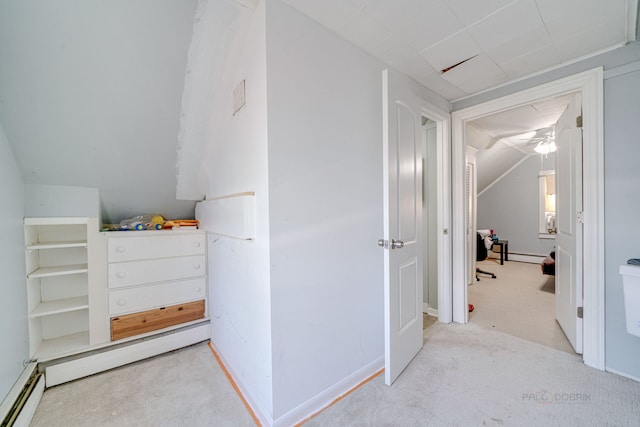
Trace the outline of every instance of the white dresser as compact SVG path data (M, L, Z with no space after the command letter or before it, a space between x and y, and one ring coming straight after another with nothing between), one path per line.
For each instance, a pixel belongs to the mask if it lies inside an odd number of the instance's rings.
M111 325L111 337L112 341L172 326L206 317L206 237L203 231L170 231L111 232L105 233L107 240L108 308Z

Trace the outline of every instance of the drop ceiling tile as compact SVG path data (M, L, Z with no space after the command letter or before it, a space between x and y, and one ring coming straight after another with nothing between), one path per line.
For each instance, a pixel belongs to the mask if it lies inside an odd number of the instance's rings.
M359 9L362 9L364 6L368 1L369 0L345 0L355 6Z
M388 29L363 12L359 12L351 17L337 32L345 38L373 55L378 57L393 47L395 43L391 33Z
M402 69L411 65L417 61L420 60L424 61L416 51L410 46L406 44L400 44L392 47L380 55L380 58L387 63L394 66L399 69Z
M571 16L574 12L584 8L595 7L599 3L607 3L600 0L564 0L560 1L556 0L536 0L540 14L545 22L549 22L550 20L554 20L561 16Z
M467 92L457 87L443 79L439 76L435 77L425 77L420 75L410 74L409 76L430 90L436 93L446 99L451 100L462 98L470 94L470 92Z
M541 48L501 63L500 66L507 75L512 78L519 78L562 63L562 61L554 45L549 44Z
M511 4L505 8L468 28L469 33L483 50L488 51L496 48L511 39L522 36L543 26L537 7L534 0L521 0Z
M564 96L558 97L548 100L537 102L532 104L532 107L538 111L541 116L551 120L554 124L556 122L562 113L566 110L567 106L571 101L573 99L573 95L566 95Z
M598 26L591 27L587 30L564 39L555 42L556 48L562 60L566 61L578 58L605 49L621 45L626 41L626 30L624 26L618 27L605 22Z
M541 118L540 114L530 105L523 106L500 112L476 119L472 123L476 128L490 135L495 135L499 137L507 137L511 135L520 135L530 131L539 127Z
M450 37L431 47L420 52L420 54L434 69L439 71L449 67L481 53L481 51L473 39L467 32L463 31Z
M563 61L570 61L584 56L588 56L596 52L621 46L625 43L620 40L619 34L611 34L611 29L603 28L601 32L593 33L594 32L579 34L574 37L560 41L556 43L556 48Z
M596 22L601 19L606 19L612 16L625 16L627 11L627 0L560 0L536 0L541 15L544 22L551 22L560 19L564 21L568 24L585 21L590 22Z
M463 26L453 13L438 0L370 0L363 6L363 11L379 22L383 22L394 35L405 38L421 39L424 46L429 46L456 32L462 30Z
M441 74L441 77L450 83L468 93L473 93L505 83L508 79L507 75L485 54L481 54L457 67L445 73Z
M601 14L595 14L590 11L584 10L579 10L570 15L563 15L551 20L547 21L546 25L553 40L557 41L574 36L585 31L588 31L591 27L600 26L604 23L619 28L624 35L627 24L626 12L624 8L616 8L614 3L611 8L603 10Z
M342 0L323 0L321 3L316 0L295 0L292 6L304 14L323 25L333 30L336 30L343 27L348 20L353 16L359 13L359 9L353 4Z
M524 54L527 52L534 51L543 47L551 43L551 40L545 27L541 26L518 37L515 37L509 40L493 49L487 51L487 54L499 65L516 57Z
M446 0L445 3L449 8L460 20L465 26L468 26L482 19L483 19L502 8L514 2L514 0L489 0L479 1L457 0Z
M422 58L418 57L414 62L405 68L407 74L419 83L443 97L447 99L457 99L469 94L468 93L441 78L440 73L435 70L427 63Z

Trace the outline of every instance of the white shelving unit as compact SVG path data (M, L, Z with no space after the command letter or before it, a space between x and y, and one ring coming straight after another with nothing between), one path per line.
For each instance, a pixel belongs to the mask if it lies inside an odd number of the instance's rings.
M41 360L53 357L61 357L78 351L89 346L90 327L89 322L89 272L91 268L90 243L90 235L98 233L97 218L75 217L62 218L24 218L25 237L26 273L27 278L30 340L30 357Z
M48 218L25 218L24 223L30 354L45 373L46 388L69 381L209 339L210 327L206 311L207 284L206 277L206 234L198 230L115 232L99 232L98 218L76 217L52 217ZM191 308L204 301L205 315L185 322L179 313L173 321L156 328L140 328L139 333L112 341L111 322L122 316L136 316L141 313L158 312L175 305Z

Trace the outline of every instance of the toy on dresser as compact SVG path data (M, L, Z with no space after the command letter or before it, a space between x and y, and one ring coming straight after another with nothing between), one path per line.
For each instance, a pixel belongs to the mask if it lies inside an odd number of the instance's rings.
M140 230L150 230L173 229L177 229L181 228L186 229L197 229L199 221L194 219L183 219L167 220L161 215L141 215L125 219L120 222L119 225L112 229L119 231Z

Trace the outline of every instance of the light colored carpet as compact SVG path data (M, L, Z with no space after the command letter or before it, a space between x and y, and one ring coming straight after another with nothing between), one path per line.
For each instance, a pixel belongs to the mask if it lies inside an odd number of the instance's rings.
M575 354L569 342L555 319L555 295L544 291L540 289L546 282L549 276L542 275L539 264L534 264L510 261L502 265L492 259L478 263L478 268L497 274L496 279L480 276L480 280L468 287L468 302L474 305L474 311L468 315L470 322L516 336L570 353Z
M431 326L432 325L436 322L437 322L437 318L433 316L428 315L425 313L423 313L423 330Z
M640 383L587 367L577 358L566 353L474 324L461 325L436 323L425 330L426 345L392 387L386 386L382 374L306 423L304 427L321 426L487 426L495 425L520 426L637 426L640 419Z
M220 368L207 344L203 343L96 375L47 389L35 414L31 427L160 426L255 426L254 422Z
M435 322L424 331L426 345L392 387L384 385L383 376L378 376L307 422L304 426L422 426L431 425L584 426L637 426L640 412L640 383L589 368L569 354L476 325L443 324ZM90 426L254 426L252 419L224 375L206 344L194 346L46 390L31 427Z

